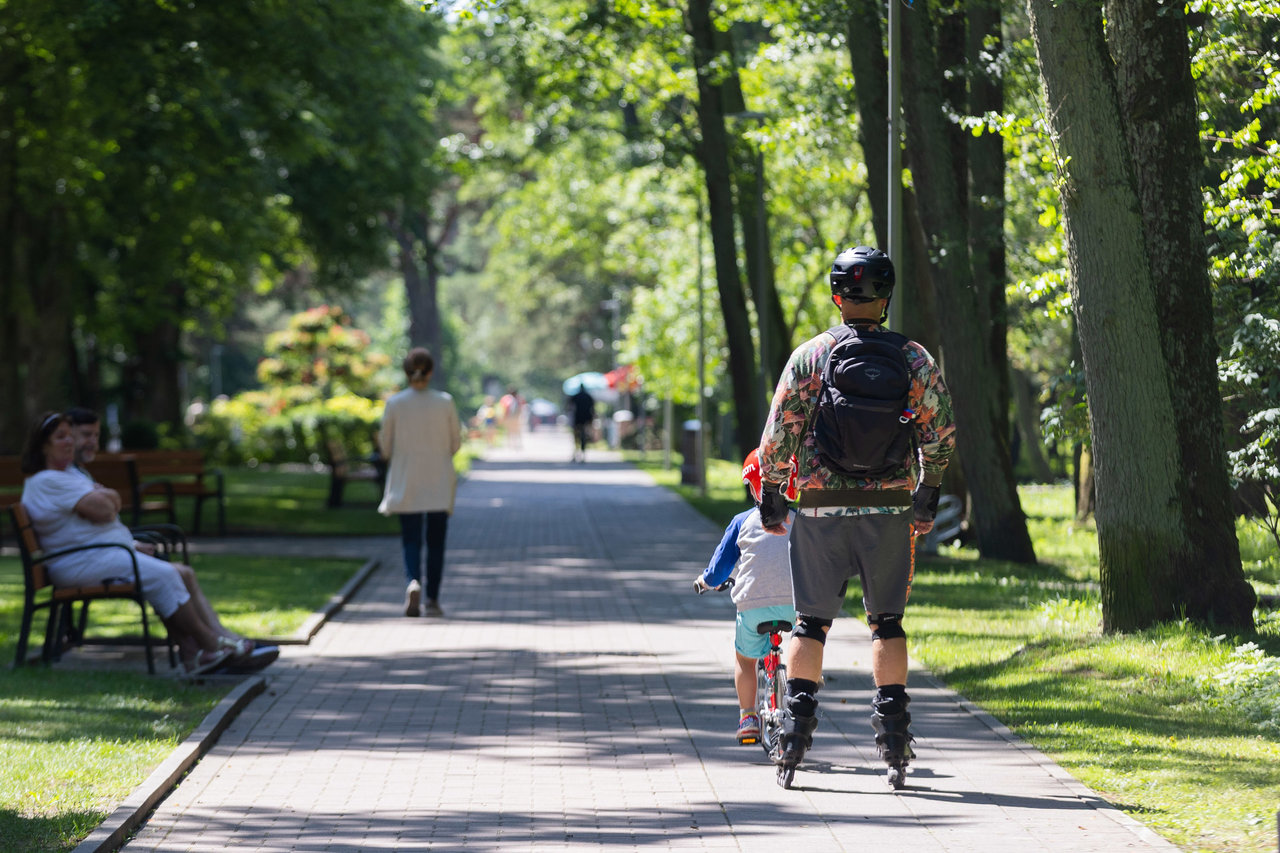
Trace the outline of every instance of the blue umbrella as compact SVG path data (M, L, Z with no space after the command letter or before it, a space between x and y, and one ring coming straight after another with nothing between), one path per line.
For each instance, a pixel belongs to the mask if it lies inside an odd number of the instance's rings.
M565 395L572 395L578 391L579 385L591 393L609 390L608 380L604 374L597 372L582 372L565 380L562 386Z

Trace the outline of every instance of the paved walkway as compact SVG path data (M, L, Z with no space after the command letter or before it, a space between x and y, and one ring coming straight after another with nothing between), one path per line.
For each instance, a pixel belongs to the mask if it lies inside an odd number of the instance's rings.
M286 647L267 685L124 849L128 851L288 851L672 849L743 851L1094 851L1175 849L1091 794L1051 763L923 674L912 678L919 755L906 791L891 792L875 755L867 717L870 688L867 631L853 618L836 622L813 756L789 791L779 788L761 750L735 744L736 704L731 681L732 605L725 596L694 596L689 582L706 561L722 532L643 474L599 452L585 465L571 465L569 438L559 433L527 437L522 451L496 450L462 485L450 531L443 620L405 619L397 540L379 537L361 542L383 565L309 646Z

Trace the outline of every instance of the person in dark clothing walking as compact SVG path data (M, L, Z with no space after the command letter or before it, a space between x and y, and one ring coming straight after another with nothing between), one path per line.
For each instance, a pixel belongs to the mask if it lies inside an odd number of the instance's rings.
M585 462L585 453L595 414L595 400L582 384L579 384L577 392L569 398L572 410L575 443L574 462Z

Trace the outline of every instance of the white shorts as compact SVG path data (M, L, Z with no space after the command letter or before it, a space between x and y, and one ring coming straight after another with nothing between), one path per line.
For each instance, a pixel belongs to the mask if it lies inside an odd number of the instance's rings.
M111 580L118 582L130 582L134 580L131 559L122 547L96 549L71 555L80 558L69 565L61 559L49 563L49 575L55 585L61 587L92 586ZM161 559L136 552L144 596L161 618L165 620L190 599L190 595L175 566ZM83 559L90 554L94 559Z

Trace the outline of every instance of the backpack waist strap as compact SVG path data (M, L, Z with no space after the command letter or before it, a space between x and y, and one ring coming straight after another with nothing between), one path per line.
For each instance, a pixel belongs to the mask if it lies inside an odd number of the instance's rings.
M912 505L912 492L904 490L864 489L815 489L801 492L798 505L803 508L814 507L848 506L871 507L904 507Z

